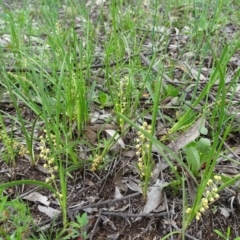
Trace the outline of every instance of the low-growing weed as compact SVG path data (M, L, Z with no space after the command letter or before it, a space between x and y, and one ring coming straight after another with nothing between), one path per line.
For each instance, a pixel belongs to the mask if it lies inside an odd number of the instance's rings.
M28 209L26 205L18 199L17 198L13 200L9 201L7 196L3 196L3 192L1 189L0 212L0 220L1 224L0 229L0 234L1 238L0 239L4 239L8 240L13 239L19 240L28 238L30 234L30 227L33 223L33 220Z
M237 237L233 239L234 238L231 238L231 229L232 228L228 227L226 233L224 233L216 229L215 228L214 232L223 239L225 240L229 240L234 239L232 240L240 240L240 237Z

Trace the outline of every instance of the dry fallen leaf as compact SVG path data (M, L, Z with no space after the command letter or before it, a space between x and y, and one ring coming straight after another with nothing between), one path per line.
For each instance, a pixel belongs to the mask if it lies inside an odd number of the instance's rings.
M105 0L98 0L94 3L98 6L103 5L105 2Z
M175 153L176 152L180 149L184 147L190 143L196 140L200 135L201 128L204 126L206 121L204 117L202 117L198 119L187 131L182 134L174 141L169 144L168 147L174 149Z
M140 180L139 183L137 183L129 178L128 182L126 182L127 187L133 191L135 191L141 193L142 193L142 188L140 186Z
M104 130L108 133L106 134L108 134L112 137L114 137L114 138L117 142L122 148L125 148L125 145L123 141L120 137L120 135L115 131L117 130L109 129Z
M188 144L194 141L199 137L202 130L204 129L206 120L205 119L204 117L201 117L185 132L179 136L176 140L167 145L167 147L171 149L175 152L184 147ZM160 154L160 155L162 154L158 147L157 146L153 144L152 151L152 152L156 152ZM164 158L162 161L165 162ZM164 169L168 167L167 165ZM163 152L163 149L162 150Z
M124 151L122 154L123 157L127 157L131 158L135 156L136 155L136 151L130 150L126 150L128 151Z
M97 139L97 133L96 132L92 130L87 127L84 129L84 132L87 139L90 143L95 143Z
M92 124L98 120L100 113L97 111L92 112L94 113L90 113L90 121Z
M45 205L45 206L49 206L50 204L50 200L49 202L48 197L44 196L41 194L37 192L33 192L28 195L24 197L23 198L23 199L34 202L39 202Z
M180 60L176 66L175 64L175 67L180 69L184 72L190 75L193 79L198 80L198 79L202 82L206 82L206 77L192 66L190 66L186 63L184 62L180 62Z
M157 179L156 183L150 188L150 190L147 195L147 201L142 212L142 213L146 214L151 212L157 208L160 204L161 203L163 194L162 193L164 187L167 186L167 183L162 181L158 179Z
M116 185L115 188L114 199L119 199L123 197L123 196L120 191L118 187Z
M3 34L0 38L0 47L2 48L6 48L11 45L11 36L8 34Z
M159 161L154 165L152 172L151 181L150 179L150 184L156 182L157 178L158 179L160 172L161 172L167 168L169 166L167 162L163 160L165 159L161 158L163 157L159 157Z
M225 207L221 208L222 207L219 208L221 211L221 215L222 215L226 218L227 218L231 215L230 214L229 212L231 212L231 210L227 208L223 208Z
M43 213L44 213L51 218L53 218L59 216L61 213L62 212L58 210L50 207L46 207L44 206L38 205L38 210Z
M37 164L36 167L38 170L46 174L50 174L50 171L42 166L43 165Z

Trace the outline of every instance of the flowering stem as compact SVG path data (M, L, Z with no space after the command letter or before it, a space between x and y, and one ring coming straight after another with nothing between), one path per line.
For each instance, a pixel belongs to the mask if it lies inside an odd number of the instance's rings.
M148 185L151 177L152 167L153 169L152 154L152 141L150 141L149 144L148 152L146 157L145 168L145 175L143 191L144 197L145 198L147 197L147 193ZM158 107L160 99L160 94L162 82L162 81L161 77L160 79L156 80L156 85L154 97L154 103L152 117L152 121L150 130L150 134L153 136L155 133L156 119L157 117Z

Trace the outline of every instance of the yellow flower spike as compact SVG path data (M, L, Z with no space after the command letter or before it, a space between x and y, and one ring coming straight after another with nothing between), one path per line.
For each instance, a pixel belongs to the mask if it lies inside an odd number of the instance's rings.
M44 146L40 146L39 148L42 152L45 148Z
M139 149L141 146L140 144L137 144L136 147L137 148Z
M191 208L187 208L186 211L187 214L191 212L192 209Z
M197 215L196 218L197 221L201 219L199 218L202 217Z
M214 202L214 198L212 196L209 200L211 203Z
M214 197L216 199L218 199L220 197L219 194L215 194Z
M141 140L144 140L145 138L146 137L142 134L139 136Z
M218 175L215 175L214 178L216 180L218 180Z
M204 212L205 210L202 206L200 209L200 212Z
M140 156L141 155L140 151L137 151L136 154L138 156Z
M143 122L142 126L145 127L147 127L148 126L147 122Z
M141 169L143 165L142 164L140 161L138 164L139 169L140 168Z
M207 208L208 204L208 200L205 198L204 198L200 201L202 202L202 206L205 208Z
M50 165L54 163L52 162L54 162L52 158L48 160L48 164Z
M209 207L208 206L208 203L204 203L201 205L205 208Z
M46 154L50 153L50 149L48 148L46 148L45 151Z
M217 181L221 181L222 180L221 176L217 176Z
M208 186L211 186L213 183L212 179L209 179L207 183Z

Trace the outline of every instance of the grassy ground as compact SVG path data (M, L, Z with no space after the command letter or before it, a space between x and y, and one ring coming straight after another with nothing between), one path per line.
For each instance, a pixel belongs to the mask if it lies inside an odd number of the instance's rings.
M240 4L236 1L225 0L207 1L180 0L176 1L74 1L32 0L1 3L0 20L1 81L0 94L1 98L0 113L0 182L1 199L0 204L0 239L130 239L168 239L238 239L240 228L238 216L239 203L238 187L239 173L239 93L240 57L239 22Z

